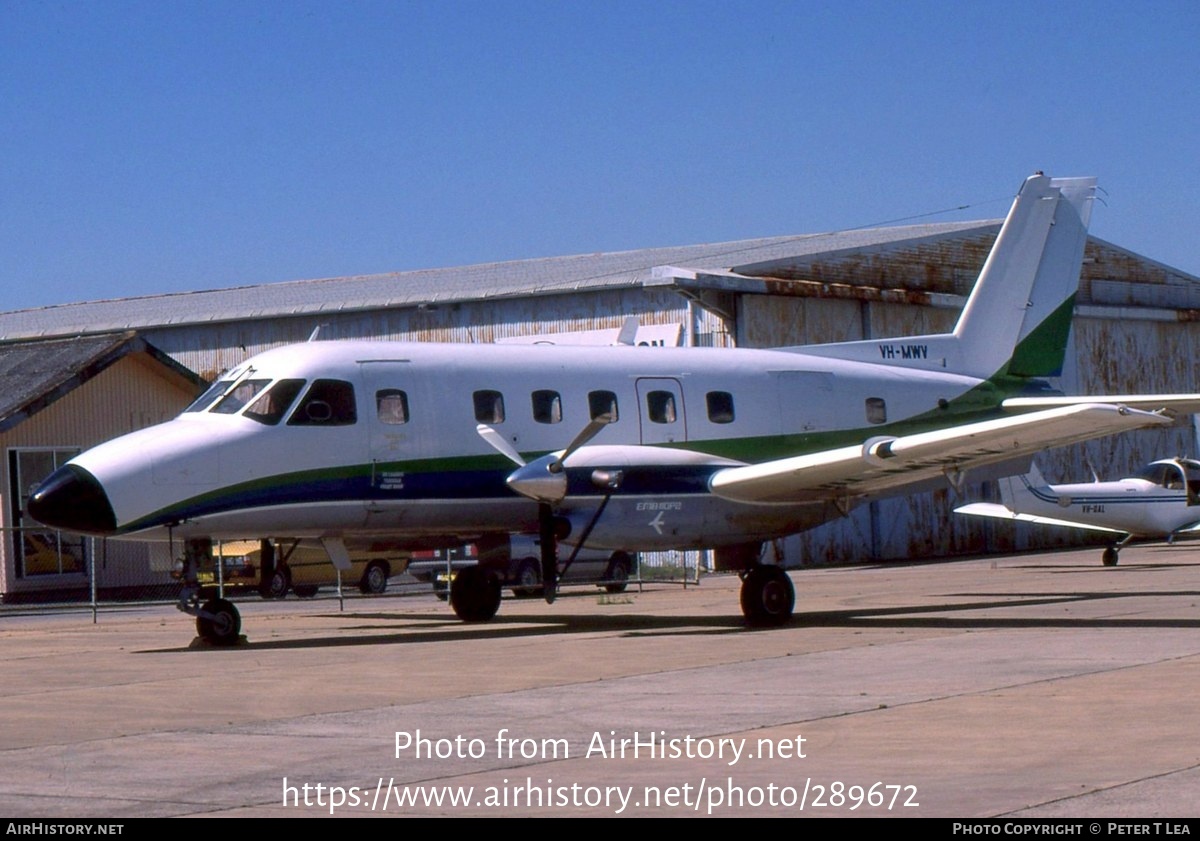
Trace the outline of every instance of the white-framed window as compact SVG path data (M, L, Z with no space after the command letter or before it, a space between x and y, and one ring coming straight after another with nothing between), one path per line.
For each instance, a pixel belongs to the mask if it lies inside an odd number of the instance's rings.
M12 507L12 548L16 578L32 578L37 576L71 574L87 575L86 546L83 537L58 531L41 525L25 514L28 499L40 484L55 470L79 453L79 449L29 448L14 448L9 450L10 496Z

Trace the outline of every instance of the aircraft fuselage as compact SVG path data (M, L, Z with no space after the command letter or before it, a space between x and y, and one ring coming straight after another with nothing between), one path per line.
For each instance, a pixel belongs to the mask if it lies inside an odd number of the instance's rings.
M515 466L480 437L477 425L490 425L528 460L565 447L590 419L610 412L613 419L584 449L567 461L569 542L580 534L595 507L609 498L587 541L593 547L647 549L714 547L798 532L838 514L833 503L765 505L731 502L709 494L708 478L718 469L976 419L997 409L977 378L915 368L912 357L866 363L786 351L682 348L446 345L375 342L314 342L264 352L229 372L186 412L166 423L114 439L79 456L70 468L96 484L70 507L93 505L97 509L68 523L62 511L38 511L43 522L81 532L142 539L366 536L383 534L425 545L462 543L486 533L535 532L538 527L537 505L505 484ZM618 488L599 486L595 477L605 471L622 475ZM936 359L916 362L935 370Z

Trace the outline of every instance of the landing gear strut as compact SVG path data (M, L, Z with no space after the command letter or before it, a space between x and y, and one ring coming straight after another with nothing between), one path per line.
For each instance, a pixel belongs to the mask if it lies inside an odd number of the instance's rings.
M747 624L758 627L777 626L787 623L791 618L794 609L795 593L791 580L786 571L777 565L757 564L742 574L742 585L740 595L741 606Z
M197 634L209 644L222 647L235 645L240 639L240 615L236 607L229 601L219 598L211 598L201 606L201 587L198 582L197 573L201 557L211 557L212 543L208 540L190 540L185 544L183 578L184 586L177 604L179 610L196 618Z

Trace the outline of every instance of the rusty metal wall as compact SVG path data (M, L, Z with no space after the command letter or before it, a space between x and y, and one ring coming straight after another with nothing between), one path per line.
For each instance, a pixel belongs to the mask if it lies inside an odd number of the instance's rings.
M689 311L685 299L669 290L635 289L473 302L348 313L331 312L324 315L195 326L164 327L143 333L146 339L187 367L210 379L254 354L279 345L306 341L318 326L321 339L360 339L435 342L492 343L495 339L540 333L619 328L627 316L637 316L641 324L685 324ZM718 346L724 344L725 325L719 317L706 314L696 319L696 331L702 335L715 336Z

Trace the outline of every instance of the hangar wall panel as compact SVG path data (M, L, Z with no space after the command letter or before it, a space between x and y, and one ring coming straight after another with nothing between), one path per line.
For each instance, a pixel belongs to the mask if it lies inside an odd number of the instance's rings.
M193 398L193 394L164 378L143 356L133 355L123 358L22 423L0 435L0 450L5 455L0 464L0 524L4 538L0 543L0 597L37 591L87 588L87 577L75 574L16 577L13 552L13 514L9 454L12 450L88 448L113 437L169 419L179 413ZM146 544L138 542L109 541L106 553L98 548L96 569L97 587L137 586L169 581L161 558L154 562Z
M670 291L638 289L460 303L349 313L331 312L323 315L194 326L164 327L144 332L147 340L208 380L257 353L281 345L306 341L319 325L321 339L356 339L487 344L498 338L544 333L619 328L629 314L638 317L640 324L685 324L689 311L683 298ZM723 320L706 313L697 319L696 330L701 335L717 336L715 343L725 343Z

